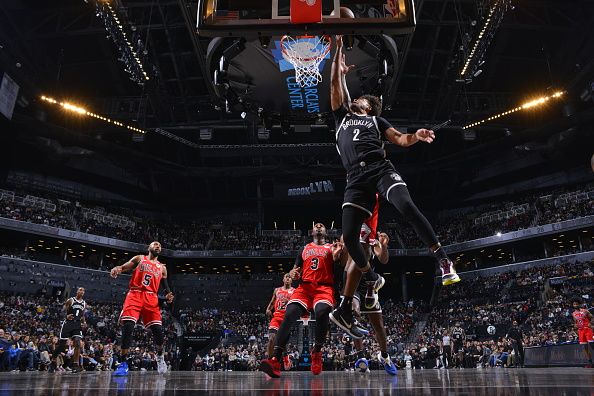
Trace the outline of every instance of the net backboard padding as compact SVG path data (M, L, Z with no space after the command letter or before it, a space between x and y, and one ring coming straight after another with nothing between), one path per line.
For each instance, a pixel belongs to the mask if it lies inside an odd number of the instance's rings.
M225 81L219 81L219 86L214 88L220 101L228 101L232 111L244 112L256 112L259 108L269 114L315 119L320 114L330 112L330 72L334 47L319 65L322 81L310 87L303 87L295 80L295 69L283 56L281 49L281 37L275 36L270 41L265 49L259 40L241 40L234 38L217 38L212 40L207 50L207 67L211 77L223 64ZM366 93L383 96L387 104L391 100L398 61L398 52L394 40L388 36L355 36L353 49L346 53L348 64L354 64L358 67L347 75L347 81L351 96L355 98ZM388 75L384 75L388 68Z
M301 35L306 32L310 34L393 34L403 34L413 32L415 24L415 14L413 0L322 0L322 19L320 23L290 24L290 0L198 0L197 30L199 34L208 37L219 37L232 36L236 37L263 36ZM352 10L356 18L340 18L340 7L347 7Z

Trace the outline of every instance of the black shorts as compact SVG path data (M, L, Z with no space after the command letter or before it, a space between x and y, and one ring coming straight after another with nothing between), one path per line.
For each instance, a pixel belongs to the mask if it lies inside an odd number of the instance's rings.
M462 342L454 342L453 345L453 349L454 353L464 352L463 344Z
M377 303L374 307L370 309L365 306L364 298L365 298L366 291L358 290L354 294L353 298L358 300L359 302L359 311L361 315L377 313L378 314L382 314L382 310L381 305L379 301L379 299Z
M59 338L63 340L68 339L75 337L82 338L83 336L82 331L82 327L80 322L72 321L63 321L60 332Z
M396 171L392 163L386 159L353 169L347 173L347 184L345 190L343 203L342 207L351 206L361 209L371 216L376 202L376 193L380 193L384 198L389 199L389 193L392 188L399 185L406 186L402 178Z

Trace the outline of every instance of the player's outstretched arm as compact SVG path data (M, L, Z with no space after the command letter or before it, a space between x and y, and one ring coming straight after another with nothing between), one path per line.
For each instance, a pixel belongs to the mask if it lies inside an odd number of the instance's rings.
M342 36L336 36L336 47L332 63L331 72L331 82L330 86L331 106L332 111L336 111L343 106L345 98L344 94L342 81L343 77L341 68L341 64L343 53L343 47Z
M336 42L336 47L331 70L331 106L333 111L337 110L341 107L349 108L351 100L346 81L346 74L350 71L355 68L355 65L346 65L346 58L343 49L343 45L342 36L337 35L335 40Z
M379 261L383 264L387 264L389 260L389 249L388 251L389 236L385 233L380 232L378 236L378 243L373 246L374 252Z
M117 278L118 275L124 272L130 271L134 269L141 261L142 257L139 255L132 257L129 261L124 264L120 266L116 266L111 269L110 274L113 278Z
M435 134L432 130L422 129L417 130L414 134L404 134L397 130L393 127L389 127L389 128L385 130L384 135L386 139L395 144L404 147L408 147L420 141L428 143L432 143L435 138Z

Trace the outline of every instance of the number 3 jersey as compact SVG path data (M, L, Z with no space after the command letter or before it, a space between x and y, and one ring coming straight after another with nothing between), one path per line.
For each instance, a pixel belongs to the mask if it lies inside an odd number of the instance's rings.
M304 247L298 260L302 263L302 271L301 278L303 282L327 285L333 286L334 282L334 277L333 270L334 262L332 254L332 244L319 245L313 242L312 242Z
M393 126L388 121L381 117L358 115L348 111L344 106L333 112L336 124L336 146L341 158L344 168L349 171L362 162L368 164L379 161L385 158L385 153L383 139L384 132Z
M143 256L142 260L135 269L132 274L129 285L130 290L137 290L151 292L156 294L158 293L160 281L162 277L162 265L159 261L154 262L149 260L147 256Z

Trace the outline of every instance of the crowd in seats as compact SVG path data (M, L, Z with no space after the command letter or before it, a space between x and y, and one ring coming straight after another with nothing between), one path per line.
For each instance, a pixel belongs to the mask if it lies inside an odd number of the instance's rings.
M463 367L509 366L517 363L510 344L503 336L513 320L518 322L523 332L525 346L549 345L577 341L572 319L570 299L576 295L584 296L591 307L594 298L594 260L511 271L480 277L464 277L464 281L441 289L437 304L431 307L419 302L400 303L388 300L384 302L384 317L388 340L388 351L399 367L431 368L456 364ZM184 309L178 312L180 328L167 311L163 311L166 334L167 361L175 368L181 360L177 340L182 333L215 334L222 340L221 344L192 358L191 368L195 370L254 370L265 354L269 320L260 306L243 306L232 309L214 308L214 303L210 308ZM49 357L56 346L56 337L63 316L61 299L47 296L47 291L33 295L23 293L26 288L17 296L13 293L0 295L0 370L47 370ZM113 298L105 303L96 301L89 292L89 305L83 350L83 364L86 370L113 369L119 358L117 322L122 298ZM343 370L351 367L352 340L333 327L324 349L325 370ZM135 331L135 346L132 359L134 369L152 370L156 366L151 336L140 326ZM444 347L444 336L451 335L451 329L458 323L467 334L464 359L456 362ZM0 274L14 273L27 280L31 273L43 275L49 269L36 262L20 269L2 258ZM364 340L373 367L377 367L373 352L377 352L378 346L372 338L373 333ZM64 371L73 363L70 345L59 361ZM298 361L299 355L293 338L288 350L294 362ZM254 276L253 282L279 282L268 274L261 274L262 279ZM498 329L495 335L487 334L484 329L491 325ZM230 282L231 276L221 276L211 282ZM425 327L418 334L415 325L426 319ZM80 284L100 282L100 277L90 281L86 276ZM18 271L31 267L26 274ZM414 335L414 343L408 343Z
M594 186L590 185L569 192L563 191L543 196L541 192L532 194L514 201L501 202L441 213L432 223L441 243L447 245L492 236L498 232L503 233L515 231L531 227L563 221L586 216L594 215ZM410 226L402 219L397 218L388 222L395 225L390 231L392 237L392 246L399 248L419 248L423 247L421 242Z
M424 329L415 342L399 358L401 365L405 359L410 359L414 367L432 368L443 363L446 354L444 350L444 335L451 335L451 329L458 324L465 330L468 343L465 347L467 357L473 356L468 362L459 362L467 367L509 365L513 357L511 343L503 337L513 321L517 321L522 329L524 346L538 346L577 342L577 336L571 315L573 310L570 300L577 295L585 298L588 306L594 304L594 260L578 263L566 263L559 265L532 268L517 272L511 271L489 276L472 278L441 290L439 301L433 308ZM551 278L563 278L562 287L550 288L548 283ZM494 335L489 335L485 330L491 325L501 330Z
M51 357L58 344L58 339L61 323L65 315L62 310L63 301L55 297L37 296L23 294L22 295L0 294L0 371L43 371L48 370ZM119 348L116 344L119 313L122 305L116 304L103 304L88 300L89 308L86 313L87 326L84 331L84 337L81 349L82 366L87 370L112 370L119 361ZM156 358L150 337L143 327L137 326L134 331L135 348L130 356L134 369L141 370L156 369ZM164 312L164 328L166 335L166 358L170 364L174 363L176 351L177 333L170 315ZM70 340L66 351L57 357L58 371L67 371L71 369L74 349Z
M231 370L256 370L258 362L265 357L269 321L262 308L252 308L246 311L209 309L205 308L200 310L184 310L179 313L180 321L185 331L215 333L224 338L222 344L204 355L197 355L192 369L208 371ZM388 300L383 307L389 352L394 355L403 350L405 342L416 322L427 307L420 303L398 303ZM324 362L326 370L343 370L352 366L353 341L336 328L332 328L331 333L323 350ZM380 348L373 338L373 331L363 342L371 360ZM288 344L287 351L296 366L300 354L294 344ZM371 330L371 326L363 318L362 322ZM310 323L310 333L316 323ZM292 330L296 332L296 327Z
M0 216L7 218L52 226L144 244L152 240L160 240L165 248L200 250L297 250L310 240L307 236L297 235L263 236L258 230L257 222L252 219L237 223L231 222L221 224L220 220L159 220L130 209L87 206L62 200L54 200L55 204L42 205L51 199L22 194L26 199L10 191L0 190ZM525 196L514 201L500 202L441 213L432 222L442 244L447 245L494 235L497 231L503 233L594 214L594 189L590 184L581 188L544 195L537 193ZM421 248L421 242L409 225L400 218L388 223L397 225L386 230L392 238L391 246L397 248Z

